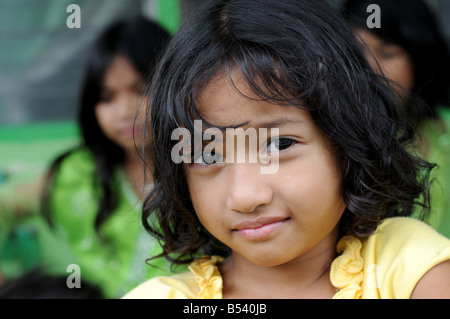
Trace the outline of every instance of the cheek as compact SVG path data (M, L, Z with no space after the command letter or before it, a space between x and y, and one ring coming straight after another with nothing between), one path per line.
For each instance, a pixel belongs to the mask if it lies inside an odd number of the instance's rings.
M223 183L216 183L214 178L206 179L197 176L195 177L187 177L187 184L192 203L196 214L202 225L215 237L221 239L223 238L223 232L225 228L224 222L228 215L224 211L224 187Z
M293 211L298 206L299 218L319 224L324 223L324 220L334 220L339 220L345 208L345 204L343 198L341 188L341 177L333 161L329 155L323 154L310 159L307 164L302 165L302 169L288 177L288 182L283 181L284 187L283 193L288 194L291 199Z
M135 117L136 123L141 123L141 124L145 123L146 117L146 113L147 109L150 110L150 106L148 104L148 100L146 97L142 98L142 97L137 95L137 99L135 111L136 119ZM148 114L148 119L150 119L150 114Z
M413 85L414 79L413 70L411 64L409 60L405 55L396 59L394 59L388 62L384 62L382 65L383 70L388 78L398 84L403 88L409 91L413 90Z
M312 178L303 180L303 182L297 184L296 187L289 191L294 204L293 207L300 207L300 213L302 218L310 219L321 218L326 218L334 216L339 216L344 210L345 206L341 192L338 184L328 179L321 179L317 176L312 176Z
M116 113L112 107L107 107L97 106L95 110L95 114L100 128L104 135L111 141L119 145L121 144L121 139L118 137L115 126L116 117Z
M106 135L109 130L109 126L108 123L110 123L111 119L111 115L106 108L107 107L100 106L96 106L95 109L95 115L98 123L101 129Z
M399 66L397 81L402 87L409 91L412 91L414 86L414 76L412 68L408 60L405 58Z
M208 186L203 184L201 180L196 177L188 176L186 180L187 181L188 189L194 209L196 213L202 224L207 221L209 214L205 213L211 210L211 204L214 199L215 192L207 192Z
M378 61L378 64L377 61L372 54L368 53L366 53L366 56L372 69L378 74L380 73L380 66L382 70L383 69L383 65L382 62Z

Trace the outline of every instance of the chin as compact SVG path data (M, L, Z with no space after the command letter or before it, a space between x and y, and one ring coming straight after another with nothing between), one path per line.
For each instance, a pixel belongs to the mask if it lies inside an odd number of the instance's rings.
M291 261L291 259L286 259L286 257L282 258L283 257L279 256L277 252L273 252L269 253L265 252L261 252L250 256L244 256L244 259L245 258L254 264L263 267L274 267L282 265L287 263Z

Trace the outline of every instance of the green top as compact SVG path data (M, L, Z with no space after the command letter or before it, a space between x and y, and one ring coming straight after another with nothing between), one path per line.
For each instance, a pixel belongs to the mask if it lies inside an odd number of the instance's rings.
M113 298L120 297L140 283L153 276L170 273L170 265L162 258L156 259L150 264L158 267L153 267L146 264L145 259L160 253L161 249L156 240L145 231L141 223L141 210L142 204L133 191L122 170L118 170L116 175L117 181L116 193L119 198L118 205L115 211L100 227L99 234L95 230L94 223L97 212L100 191L94 182L94 164L91 154L85 150L79 150L69 155L62 163L56 177L51 200L51 218L58 232L69 245L74 258L69 262L80 266L81 278L100 286L107 298Z
M437 167L433 171L432 176L434 179L431 189L431 213L428 221L432 227L442 234L450 238L450 108L446 108L442 107L437 109L437 118L433 120L429 120L425 122L422 131L426 145L425 149L426 159L430 162L437 164Z

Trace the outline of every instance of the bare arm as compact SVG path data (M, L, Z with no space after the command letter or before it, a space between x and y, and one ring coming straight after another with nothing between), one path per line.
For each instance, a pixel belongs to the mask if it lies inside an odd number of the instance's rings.
M411 296L411 299L450 299L450 259L437 265L427 272L421 279L416 286Z

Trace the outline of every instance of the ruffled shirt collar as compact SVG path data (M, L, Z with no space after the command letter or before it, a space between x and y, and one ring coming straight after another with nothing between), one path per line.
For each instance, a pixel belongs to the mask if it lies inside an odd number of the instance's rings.
M361 255L362 245L361 241L357 238L352 236L345 236L337 243L337 251L340 255L332 262L330 272L330 280L332 284L338 290L332 299L360 299L362 296L362 289L364 260ZM222 299L223 280L217 265L225 259L220 256L206 256L192 262L189 267L199 287L199 291L197 297L199 299Z
M360 299L362 296L362 284L364 275L363 274L364 261L361 255L362 245L361 241L357 238L352 236L345 236L337 243L337 252L340 254L332 263L330 271L330 280L333 286L337 288L338 292L333 297L333 299Z
M223 282L222 277L217 266L218 263L222 262L224 258L220 256L205 256L205 257L198 259L194 261L190 264L189 269L194 275L194 277L200 289L197 296L198 299L222 299L222 292Z

